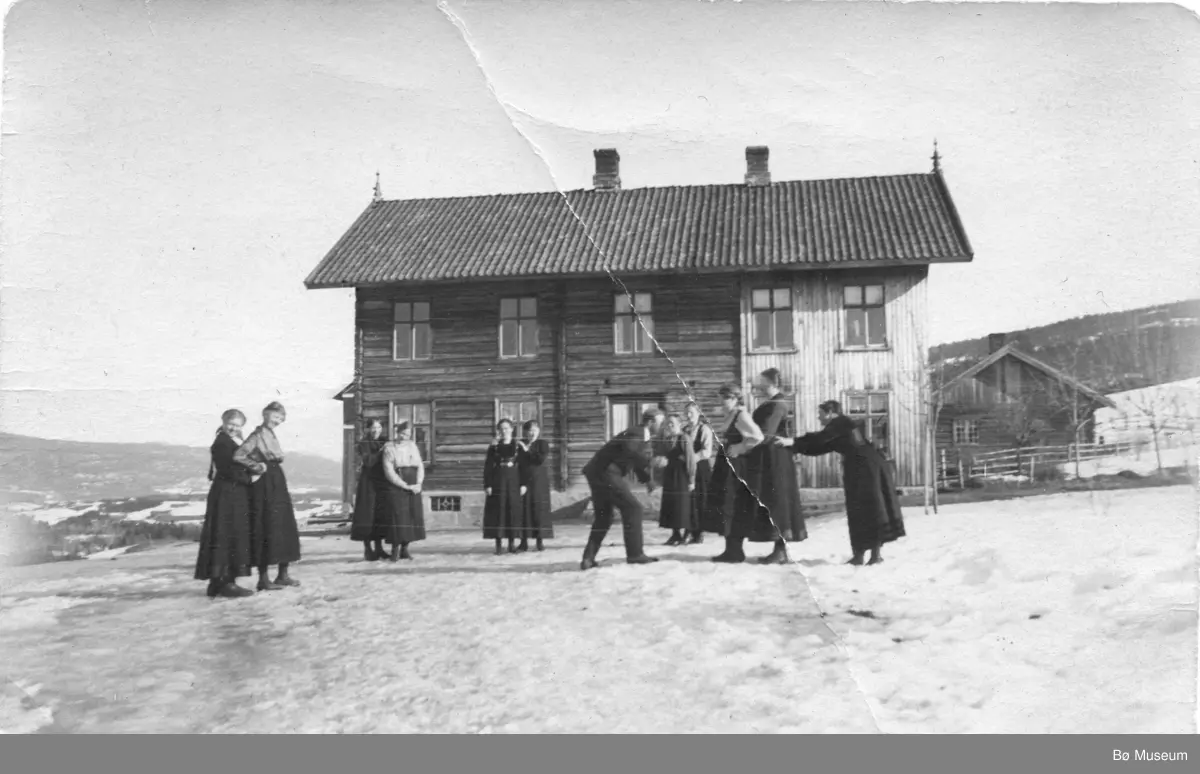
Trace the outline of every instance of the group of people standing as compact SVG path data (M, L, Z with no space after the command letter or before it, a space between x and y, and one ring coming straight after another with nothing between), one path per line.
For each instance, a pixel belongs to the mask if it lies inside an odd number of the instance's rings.
M757 561L764 564L788 563L787 544L808 538L793 455L841 455L853 565L882 563L881 546L906 535L890 464L834 400L822 403L817 411L822 430L793 438L787 425L788 407L782 396L779 370L769 368L757 377L753 386L761 399L753 414L746 410L741 387L729 383L718 391L723 414L715 426L706 421L698 403L688 403L683 416L654 409L645 412L640 425L622 432L603 446L582 470L591 491L594 519L581 564L583 571L597 567L597 556L617 511L621 513L627 561L636 565L659 561L644 554L642 506L630 487L631 475L653 490L653 470L660 469L662 494L659 525L672 531L667 546L703 543L705 533L723 536L725 544L714 563L746 562L745 543L772 543L772 551ZM237 585L237 579L258 572L258 592L299 585L287 570L300 556L298 528L282 465L284 456L274 430L287 419L284 407L275 401L262 409L263 423L243 440L244 414L235 408L225 412L211 448L210 488L195 577L209 582L208 596L239 597L255 593ZM427 537L421 494L426 470L409 422L398 423L389 441L379 420L371 420L358 450L361 460L350 537L362 543L365 561L413 559L408 546ZM494 541L496 554L529 551L531 540L538 552L553 535L548 462L551 450L536 421L524 422L519 440L513 420L501 419L485 456L483 538ZM269 577L269 566L279 567L275 579Z
M426 538L421 490L425 468L408 423L396 424L393 442L384 439L381 422L373 419L366 428L367 438L358 446L361 463L350 535L352 540L363 542L365 561L411 559L409 544ZM483 484L486 497L483 524L483 538L494 541L496 554L503 553L506 540L508 553L528 552L532 539L536 551L544 551L544 540L554 537L551 513L549 472L545 467L551 448L541 435L538 421L524 422L521 439L515 437L515 422L506 418L497 423L495 440L488 447L484 463ZM383 542L390 543L390 551L383 550Z
M263 408L261 425L245 438L241 435L247 419L239 409L230 409L222 414L222 424L210 449L211 460L208 478L211 482L194 577L208 582L208 597L244 597L255 593L237 584L237 579L258 573L257 591L272 591L299 584L289 573L289 565L300 559L299 533L291 498L282 466L284 455L274 430L286 421L286 410L276 401ZM269 575L271 565L279 568L273 581Z
M793 454L816 456L832 453L841 454L852 553L849 564L862 565L867 551L872 552L868 564L882 563L881 546L905 535L903 522L890 465L855 422L842 414L840 403L827 400L817 411L823 430L793 438L786 427L787 405L782 398L779 370L770 368L756 377L754 388L762 399L752 415L744 408L744 394L737 384L727 384L718 391L724 415L715 427L708 424L694 401L686 407L687 419L655 409L645 412L638 427L625 431L603 446L583 470L591 491L595 520L581 563L583 571L597 566L596 556L612 523L614 509L621 512L627 561L636 565L658 561L643 551L642 508L629 484L631 474L653 490L652 469L662 468L662 502L659 525L673 531L666 545L702 543L704 532L724 537L724 551L712 560L723 563L745 562L745 542L773 543L772 551L758 562L765 564L788 563L787 544L807 539Z

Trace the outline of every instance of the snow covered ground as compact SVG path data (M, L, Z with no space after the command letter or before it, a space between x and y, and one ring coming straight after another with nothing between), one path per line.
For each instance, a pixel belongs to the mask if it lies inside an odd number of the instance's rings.
M1169 448L1163 447L1157 456L1152 447L1141 450L1137 455L1098 458L1080 463L1079 474L1081 478L1089 478L1101 475L1111 475L1126 471L1132 472L1145 476L1154 474L1158 469L1160 455L1163 468L1184 467L1195 470L1200 460L1200 447L1192 446ZM1065 471L1074 473L1074 462L1059 466Z
M303 587L236 600L208 600L190 574L196 546L188 543L97 561L6 569L0 601L0 728L17 732L498 732L1195 733L1197 629L1197 497L1190 486L1073 494L944 507L938 516L909 509L907 538L886 548L883 566L856 569L841 564L848 549L844 518L814 522L809 541L791 547L796 564L780 567L712 565L715 543L681 549L656 546L667 535L647 524L648 549L665 560L648 567L625 566L615 529L597 572L576 570L586 527L562 526L545 553L495 557L476 533L438 534L415 546L414 562L363 563L357 545L338 537L304 538L305 560L294 567Z

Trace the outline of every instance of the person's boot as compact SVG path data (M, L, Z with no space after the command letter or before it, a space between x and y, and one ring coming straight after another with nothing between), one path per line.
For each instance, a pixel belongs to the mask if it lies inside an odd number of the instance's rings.
M867 564L868 566L881 564L884 561L880 551L878 548L872 550L871 557Z
M683 539L677 530L672 533L669 539L665 542L664 546L672 547L677 546L683 543Z
M209 581L206 592L206 596L210 598L215 598L220 593L221 582L214 579Z
M394 562L399 561L401 553L401 546L398 544L393 544L391 550L389 557L389 561Z
M786 550L786 543L782 539L775 542L772 552L768 556L764 557L759 560L759 564L788 564L789 560Z
M596 557L604 539L593 534L589 536L588 541L586 545L581 563L581 570L587 570L599 567Z
M495 541L495 555L502 555L503 552L501 539L497 538Z
M233 581L229 581L222 586L218 592L219 596L227 598L238 598L242 597L253 596L254 592L250 589L244 588L238 585Z
M520 542L516 552L521 553L528 552L529 548L528 541L527 539L523 538Z
M507 545L507 552L510 554L515 554L516 552L515 545L515 541L510 538Z
M862 552L858 552L853 555L853 557L844 564L855 566L859 566L863 565L863 556Z
M369 562L379 560L378 552L374 549L369 541L363 541L364 551L364 560Z
M641 555L628 558L626 563L634 565L643 565L658 562L660 558L648 556L642 553Z
M386 560L388 557L388 552L384 549L382 540L376 540L374 546L376 560Z
M545 550L544 547L543 539L539 537L536 540L536 551L541 552Z
M274 583L282 587L295 587L301 584L297 581L289 576L287 563L280 563L277 575Z
M402 543L400 551L400 559L405 560L412 560L412 556L409 551L408 543Z
M726 537L725 541L726 545L724 552L716 557L712 557L711 561L721 563L740 563L746 561L741 539Z
M692 533L690 538L686 542L687 545L691 545L702 544L704 541L704 537L702 532L697 531Z
M256 587L257 591L269 591L280 590L284 587L270 581L268 571L264 569L259 571L259 579Z

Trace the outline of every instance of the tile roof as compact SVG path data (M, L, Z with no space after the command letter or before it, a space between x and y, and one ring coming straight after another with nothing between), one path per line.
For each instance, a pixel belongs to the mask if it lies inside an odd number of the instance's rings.
M305 281L310 289L444 280L605 274L606 268L618 274L733 271L971 261L972 251L942 176L936 173L776 183L763 186L731 185L678 186L607 191L593 190L372 202Z

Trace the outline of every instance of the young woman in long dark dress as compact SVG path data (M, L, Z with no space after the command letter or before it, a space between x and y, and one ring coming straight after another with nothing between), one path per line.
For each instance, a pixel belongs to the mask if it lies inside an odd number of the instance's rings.
M687 541L689 545L703 543L703 533L700 527L703 512L708 495L713 468L712 464L716 449L715 435L710 425L704 420L698 404L693 401L688 403L685 411L687 420L685 431L692 450L694 460L691 493L692 511Z
M662 479L659 527L673 530L665 545L676 546L685 542L685 534L695 529L692 520L692 492L694 488L694 456L691 449L691 441L683 432L682 417L672 413L666 419L661 459Z
M518 551L528 551L528 536L535 538L537 551L544 551L543 539L552 539L554 535L551 514L550 485L550 472L547 467L550 451L549 443L541 436L539 423L535 420L529 420L523 424L523 439L521 443L523 482L525 488L524 505L524 522L526 531L522 535Z
M412 560L409 544L426 539L426 531L421 493L425 474L424 464L418 447L412 439L413 431L410 422L401 422L395 426L394 440L384 445L381 467L387 485L377 493L376 510L376 527L392 547L388 560L395 562L401 559Z
M772 554L760 561L766 563L778 563L780 554L786 555L786 547L767 510L760 504L757 494L749 488L747 482L756 480L758 474L748 453L763 441L763 433L742 405L743 393L737 384L727 384L719 391L726 417L718 431L722 440L715 463L703 530L725 535L725 550L711 561L725 563L745 562L744 542L774 542Z
M762 399L751 416L762 432L765 440L750 453L748 468L753 479L748 482L785 540L796 542L808 539L799 496L799 484L793 456L786 450L773 443L776 437L792 437L787 428L789 408L781 390L781 374L778 369L772 368L764 371L755 379L754 389ZM786 559L784 551L777 551L767 558L772 562Z
M286 586L298 586L299 582L289 576L288 566L301 558L298 529L293 506L282 467L284 455L274 430L286 420L286 411L280 403L272 402L262 411L263 423L254 430L234 455L234 462L247 468L254 474L251 489L251 519L252 561L258 569L259 579L257 586L258 591L278 590ZM272 582L268 576L269 565L278 565L277 577Z
M843 415L838 401L827 401L819 406L819 420L823 426L823 430L791 439L776 439L775 444L782 448L790 448L793 454L816 456L835 452L841 455L843 463L843 477L848 525L853 556L847 563L861 566L867 550L872 553L868 565L882 564L881 546L906 535L893 477L888 462L875 446L868 441L861 429L854 421Z
M195 579L208 581L207 596L235 597L250 596L255 592L237 585L236 578L251 576L250 510L249 473L241 466L234 464L234 455L241 444L245 417L241 410L231 409L222 414L222 424L210 449L211 459L209 478L211 482L195 571Z
M523 532L524 515L523 498L527 489L522 483L521 466L523 453L520 446L513 438L514 426L510 419L502 419L497 425L498 438L488 448L484 469L485 508L483 526L483 538L495 540L495 554L502 554L502 541L507 540L509 553L516 553L515 541Z
M383 550L382 542L385 536L381 525L377 521L377 510L376 505L378 494L388 483L383 471L383 451L387 441L384 436L382 422L376 419L368 423L365 430L366 438L356 446L360 462L350 536L351 540L363 542L365 561L375 561L388 558L388 554Z

